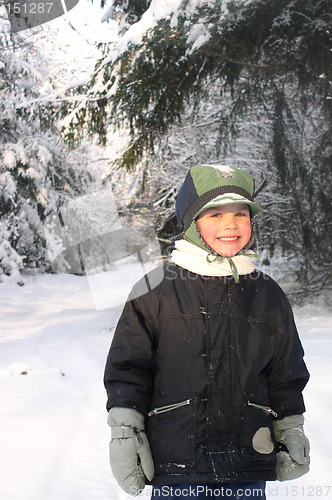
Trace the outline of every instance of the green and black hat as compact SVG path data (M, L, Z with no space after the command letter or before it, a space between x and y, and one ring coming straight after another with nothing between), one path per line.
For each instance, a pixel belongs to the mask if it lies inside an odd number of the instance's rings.
M260 211L260 207L253 201L254 193L254 181L251 175L242 170L223 165L198 165L190 169L178 194L176 205L176 214L179 221L183 228L185 238L199 246L204 248L203 244L198 235L195 222L197 218L202 212L208 208L221 205L243 203L249 206L250 212L252 217L256 216Z

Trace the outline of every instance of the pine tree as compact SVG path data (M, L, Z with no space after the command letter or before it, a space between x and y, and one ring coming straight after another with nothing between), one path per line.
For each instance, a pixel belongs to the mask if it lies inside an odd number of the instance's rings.
M130 168L140 159L145 150L152 149L159 136L165 132L172 123L180 120L186 100L193 95L199 103L204 80L209 76L222 81L222 89L231 89L237 102L237 115L244 114L248 108L263 102L265 98L271 99L271 91L276 81L289 79L302 90L314 85L316 95L326 99L331 75L330 55L331 37L329 30L330 13L328 4L325 0L317 1L286 0L276 1L265 0L248 2L237 1L215 2L198 2L186 0L182 2L181 8L161 20L138 39L139 22L129 27L118 47L98 63L84 110L81 123L87 122L92 133L98 134L101 142L105 142L107 126L111 120L117 127L129 124L133 140L132 144L121 159L123 166ZM125 5L125 20L138 18L142 10L150 4L151 10L155 2L145 2L139 3L127 1Z

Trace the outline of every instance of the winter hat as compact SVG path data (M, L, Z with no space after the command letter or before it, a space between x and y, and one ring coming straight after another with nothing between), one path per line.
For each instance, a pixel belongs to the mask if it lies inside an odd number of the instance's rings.
M183 229L185 239L206 250L207 246L200 236L196 226L196 219L202 212L208 208L225 204L232 204L243 203L249 206L250 212L252 217L256 216L260 211L260 207L253 201L254 191L254 181L251 175L242 170L223 165L197 165L190 169L178 194L176 205L176 215Z

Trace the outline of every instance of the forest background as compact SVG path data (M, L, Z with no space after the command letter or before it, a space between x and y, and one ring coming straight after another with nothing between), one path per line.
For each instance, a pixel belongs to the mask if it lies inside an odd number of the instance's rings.
M264 210L257 221L256 249L261 257L261 266L284 283L291 298L296 302L331 289L332 224L331 183L331 6L328 0L213 0L113 1L101 6L83 0L63 18L29 30L13 34L3 4L0 14L0 280L23 284L27 275L44 272L88 273L91 269L108 269L119 257L141 250L156 233L165 255L172 238L180 231L173 213L176 194L188 169L196 163L223 163L248 170L256 178L257 200ZM135 235L124 244L120 229L127 228Z

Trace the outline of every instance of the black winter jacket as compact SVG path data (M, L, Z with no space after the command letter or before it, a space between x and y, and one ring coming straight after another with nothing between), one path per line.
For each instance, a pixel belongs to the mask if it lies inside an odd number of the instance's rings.
M302 391L309 377L303 358L303 351L294 322L292 312L285 294L271 278L257 271L249 275L241 276L239 285L230 277L205 277L191 273L173 264L168 264L164 268L155 270L134 287L132 297L136 297L126 303L115 332L105 369L105 385L108 395L108 410L114 406L134 408L146 417L146 431L152 450L156 471L152 484L231 482L265 480L275 480L275 451L273 431L273 419L305 412ZM140 289L147 284L151 289L145 293Z

